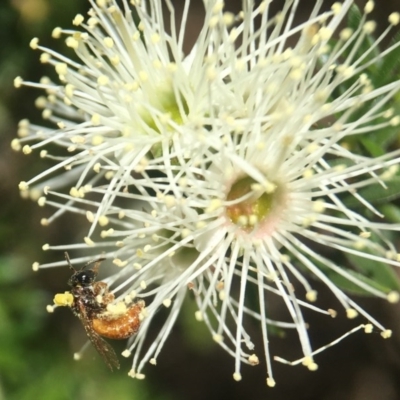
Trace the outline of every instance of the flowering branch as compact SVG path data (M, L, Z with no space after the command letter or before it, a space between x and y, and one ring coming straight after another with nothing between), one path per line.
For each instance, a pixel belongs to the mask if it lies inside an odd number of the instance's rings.
M48 95L36 101L44 117L57 128L44 128L22 120L12 147L27 154L40 149L40 156L54 161L54 166L19 186L22 192L57 210L42 224L54 223L61 214L74 213L86 216L89 224L84 243L57 246L45 245L45 250L90 251L75 261L84 261L101 252L119 269L104 281L113 288L117 301L131 302L136 297L146 300L145 318L136 336L131 338L123 356L133 355L131 377L144 378L142 371L147 362L154 364L177 318L187 292L192 291L197 304L196 319L206 324L214 340L235 358L234 380L241 380L241 364L258 365L259 359L245 324L249 317L258 321L263 341L268 386L275 386L268 337L271 327L296 330L303 356L291 365L302 363L311 370L318 369L313 356L360 329L368 333L375 327L387 338L391 333L348 295L349 289L397 302L399 283L390 274L390 266L400 267L400 257L385 231L399 231L399 223L375 221L385 217L362 191L372 187L387 188L398 179L399 150L379 152L371 134L385 134L389 144L400 121L391 106L400 89L400 80L377 81L372 69L390 65L389 58L398 51L398 42L382 52L377 47L400 20L398 12L389 16L390 27L375 41L370 40L376 24L368 18L375 4L369 0L361 14L351 0L335 3L329 11L321 12L322 1L317 1L307 21L295 26L293 21L300 1L287 0L281 12L272 17L268 0L257 6L250 0L243 0L243 11L237 15L225 11L222 0L204 1L205 15L203 26L189 55L184 55L183 46L190 2L186 2L179 31L176 27L174 9L168 0L166 13L160 0L132 1L133 9L123 0L121 9L115 0L90 0L89 19L77 14L72 23L83 31L55 29L52 37L66 36L66 44L76 52L77 62L40 45L34 38L30 47L42 51L41 61L54 67L60 83L45 78L38 84L16 78L15 85L44 89ZM350 319L362 316L363 323L321 349L313 350L302 309L307 308L334 318L336 311L318 308L314 279L321 281L336 297ZM153 344L144 344L155 312L162 306L171 310ZM277 321L269 318L267 292L285 304L291 320ZM347 15L360 15L355 26L340 28ZM62 149L64 156L51 156L46 149L51 144ZM64 265L59 262L34 266L35 269ZM165 32L164 19L170 19L171 32ZM333 250L341 259L327 256L325 250ZM362 143L370 152L360 152L357 143ZM278 356L274 360L289 363ZM358 269L351 266L358 259Z

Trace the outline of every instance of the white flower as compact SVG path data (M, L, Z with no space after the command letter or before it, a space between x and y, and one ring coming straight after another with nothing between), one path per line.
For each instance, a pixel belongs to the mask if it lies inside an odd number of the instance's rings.
M12 144L26 153L53 142L70 152L52 168L20 186L25 193L39 180L46 189L38 204L52 204L58 211L44 223L50 223L64 212L84 213L91 225L84 243L57 247L46 245L46 249L77 250L89 246L122 268L106 280L121 299L143 298L147 303L146 316L137 335L131 339L124 355L134 355L131 376L142 377L145 363L154 363L174 324L188 289L192 291L199 307L195 318L206 323L214 339L235 358L234 379L241 380L240 363L258 364L260 355L266 360L268 386L275 386L268 340L268 325L297 330L303 357L291 364L302 363L312 371L318 367L312 357L336 341L319 350L312 349L302 311L305 307L333 317L337 312L316 307L317 295L310 277L321 280L342 304L348 318L363 317L363 322L337 340L363 328L368 334L374 325L387 338L390 333L334 283L340 278L370 294L393 302L398 300L398 293L375 285L346 266L346 256L400 267L400 256L383 231L398 231L399 225L373 220L361 211L348 208L346 196L353 198L375 217L384 216L356 191L377 184L386 187L397 172L400 150L372 158L345 147L344 141L400 123L387 104L400 89L399 80L374 88L369 69L397 46L377 54L377 47L389 30L360 55L364 40L376 27L367 17L374 5L368 1L357 30L339 29L353 2L335 3L330 11L320 14L322 2L318 0L307 22L295 26L292 21L300 1L287 1L282 12L271 19L268 0L255 7L250 0L244 1L243 12L236 16L224 12L222 1L205 1L205 23L190 54L185 58L182 48L189 1L185 7L179 35L173 28L171 35L165 34L161 0L139 2L136 8L141 23L135 24L125 0L122 12L113 0L92 2L89 21L78 15L73 22L86 28L85 34L57 29L54 34L68 34L67 44L78 52L82 65L44 48L42 59L54 65L62 85L46 82L39 85L50 93L43 114L59 124L56 131L21 123L20 139ZM158 336L144 351L146 337L155 312L162 306L171 310ZM291 321L274 321L268 316L267 291L286 304ZM255 349L245 323L249 316L259 321L265 350ZM340 252L343 266L316 247ZM66 167L66 173L48 180L47 175ZM176 19L172 6L167 2L172 28ZM392 26L400 22L398 13L388 17ZM57 191L58 187L72 185L68 195ZM295 285L304 287L304 296L294 291ZM25 143L37 139L39 144L21 146ZM35 39L31 47L41 48ZM61 265L61 261L40 267ZM251 305L257 297L257 310ZM89 260L89 255L74 261Z

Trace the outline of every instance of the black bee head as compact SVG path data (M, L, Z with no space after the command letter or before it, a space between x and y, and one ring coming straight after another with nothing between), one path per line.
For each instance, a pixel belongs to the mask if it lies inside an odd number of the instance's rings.
M73 287L81 286L82 287L86 287L92 285L95 280L97 274L92 270L88 270L78 271L74 273L71 277L68 282L69 285Z
M92 285L96 279L100 263L106 258L100 258L96 260L91 261L83 266L80 270L76 270L72 265L69 256L67 252L65 252L65 257L68 265L70 269L74 272L68 282L71 287L87 287ZM86 269L88 266L94 264L94 268Z

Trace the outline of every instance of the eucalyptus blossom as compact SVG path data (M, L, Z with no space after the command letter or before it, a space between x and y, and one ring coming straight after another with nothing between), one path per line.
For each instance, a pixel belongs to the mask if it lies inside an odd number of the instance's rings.
M123 355L134 357L130 376L143 379L146 362L154 364L174 325L187 293L192 292L198 307L194 317L207 325L213 339L235 358L233 379L241 380L241 364L266 364L268 386L275 386L272 369L273 350L269 346L270 329L295 329L303 357L291 362L275 356L275 360L294 365L301 363L313 371L318 368L314 355L361 328L368 334L375 328L386 338L392 334L364 309L337 282L342 280L368 294L395 302L399 299L396 284L385 286L366 278L363 273L331 259L323 249L332 250L348 261L353 257L379 268L400 267L400 257L387 232L399 231L399 224L386 221L383 214L359 192L368 187L389 187L397 172L400 155L399 149L374 156L363 153L349 143L379 131L395 128L400 122L391 105L400 88L400 81L395 80L376 86L370 72L395 51L397 44L379 52L380 44L400 18L396 12L389 16L389 28L373 42L369 42L377 24L368 18L375 4L368 0L356 28L342 26L348 14L356 9L351 0L335 3L329 11L321 11L323 1L317 1L305 23L293 24L300 1L284 1L282 12L271 16L270 2L243 1L243 10L237 15L227 12L222 1L204 1L205 21L189 54L183 52L190 2L185 2L180 27L176 27L175 10L169 1L132 1L133 9L123 0L121 9L115 0L90 1L89 19L77 14L72 23L80 30L54 29L53 37L66 37L66 43L78 56L73 60L40 45L38 39L33 39L30 47L42 51L41 61L54 67L59 79L56 83L45 77L39 84L16 79L15 85L37 87L48 92L36 102L54 128L40 127L23 120L12 148L29 154L40 149L40 155L53 161L53 166L20 185L21 192L38 200L40 206L49 205L57 210L41 223L48 225L65 213L79 213L89 221L84 242L60 246L44 245L44 249L82 253L72 261L84 262L101 253L119 268L106 279L119 301L129 304L138 297L146 302L141 329L128 343ZM334 318L341 310L319 308L315 280L319 280L334 294L348 318L362 317L352 330L321 349L314 349L310 340L304 307ZM147 344L147 333L160 306L171 310L154 341ZM255 348L245 323L249 317L258 321L264 349ZM274 320L268 314L268 301L283 301L290 319ZM65 265L63 261L34 266L35 269ZM58 146L61 154L49 155L48 145Z

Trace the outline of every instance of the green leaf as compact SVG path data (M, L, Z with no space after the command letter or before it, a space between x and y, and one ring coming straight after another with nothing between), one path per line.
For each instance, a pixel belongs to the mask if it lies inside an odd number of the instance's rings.
M394 80L400 71L399 72L400 45L394 49L382 59L379 68L379 74L374 74L372 77L372 82L375 87L380 87ZM400 33L397 33L392 41L391 45L395 45L395 44L400 42Z
M387 126L387 127L374 132L369 136L369 138L379 144L381 148L385 150L384 153L386 153L389 146L398 139L399 129L397 126ZM400 110L398 105L393 105L394 109L394 115L399 114ZM385 121L377 121L380 122L387 122Z
M349 10L348 15L348 27L349 27L354 30L357 30L358 27L362 18L362 14L359 7L355 4L352 4L352 5Z
M362 136L361 138L360 136L360 141L364 147L368 152L371 156L376 157L382 156L385 152L380 143L370 139L370 138L366 136Z
M346 292L354 295L365 296L371 296L371 293L365 290L358 285L350 281L341 275L335 272L331 271L328 273L326 273L327 277L338 287L342 290ZM356 278L374 288L379 290L383 292L387 292L386 288L377 284L377 283L361 274L351 270L345 268L341 268L346 272Z
M369 186L359 190L357 193L370 203L375 205L376 204L381 204L393 201L400 198L400 176L396 176L390 180L386 182L387 188L382 187L380 184L373 184ZM358 207L362 204L354 197L350 197L350 196L343 200L345 205L350 208L354 207Z
M346 274L363 284L370 286L372 288L385 293L389 293L392 291L400 291L400 281L392 267L386 264L375 261L368 258L358 256L350 254L345 254L346 259L342 262L348 265L352 265L354 269L343 267L336 262L337 266ZM313 259L313 262L335 285L347 293L364 296L372 296L371 292L365 289L355 282L350 280L338 272L334 271L318 260Z
M379 55L379 48L373 45L376 41L372 35L365 35L360 45L357 49L354 59L365 57L364 62L366 62L373 59ZM354 31L358 31L362 18L362 14L360 10L356 4L354 4L349 8L348 21L348 26ZM377 71L376 65L372 65L368 68L370 72ZM353 46L350 46L349 51L353 51ZM362 33L359 34L362 35Z
M345 272L369 286L384 293L388 293L392 291L400 291L400 283L395 273L391 267L377 262L374 269L368 271L369 277L366 273L362 273L346 268L340 268ZM367 296L371 296L371 293L338 273L330 270L329 272L324 271L328 278L337 286L348 293L356 295ZM359 262L358 267L363 263Z
M400 223L400 209L397 205L391 204L385 204L380 207L379 210L385 217L388 222L395 223Z
M400 291L400 282L392 266L366 258L350 254L347 254L347 257L350 262L359 272L355 272L359 277L363 277L361 280L382 291L388 293L393 290Z

